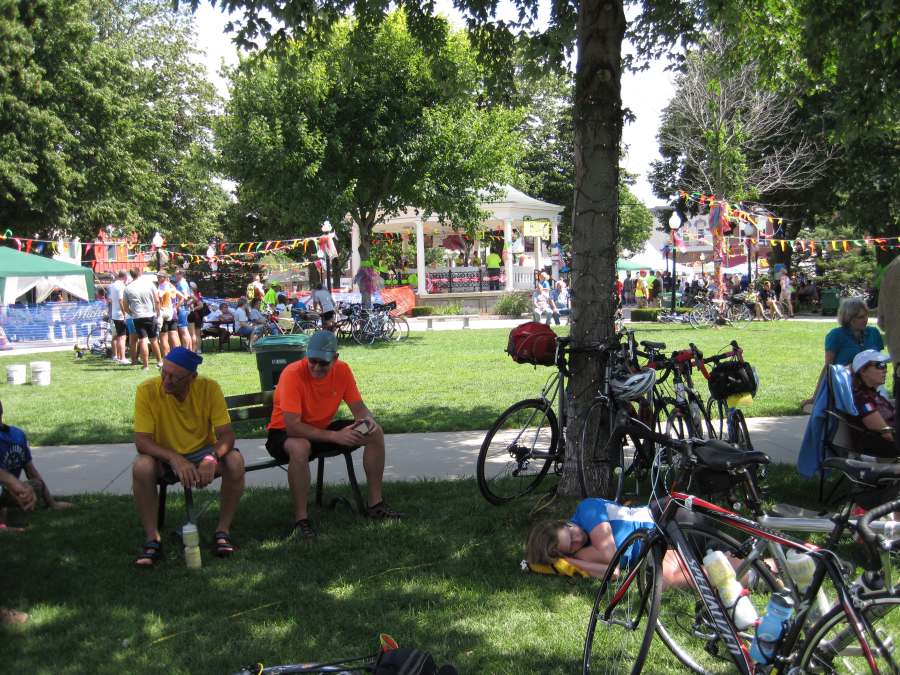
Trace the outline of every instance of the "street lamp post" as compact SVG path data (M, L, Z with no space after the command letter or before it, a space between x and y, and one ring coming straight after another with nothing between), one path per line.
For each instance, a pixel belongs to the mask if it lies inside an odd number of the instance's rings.
M675 241L674 233L678 231L682 225L682 222L677 211L673 210L668 222L671 239L672 268L671 289L671 306L670 310L674 314L676 310L676 304L677 274L676 270L677 248Z

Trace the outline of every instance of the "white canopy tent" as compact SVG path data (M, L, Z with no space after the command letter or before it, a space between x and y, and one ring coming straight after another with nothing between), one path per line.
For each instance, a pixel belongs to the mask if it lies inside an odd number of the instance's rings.
M522 234L524 223L530 220L549 220L551 225L550 235L551 253L558 242L558 226L563 207L538 200L508 185L500 187L501 195L496 201L483 201L479 206L489 214L481 224L489 231L503 232L505 246L510 251L513 243L513 228L517 228ZM450 226L441 224L436 216L424 218L418 209L409 209L404 213L389 219L373 228L376 233L416 233L416 264L419 295L427 295L426 288L424 235L447 235L455 232ZM355 276L360 264L358 253L359 239L359 228L354 223L351 235L352 244L351 275ZM514 290L514 261L512 255L507 255L505 263L506 281L506 290ZM541 268L548 252L541 244L541 238L535 236L535 268ZM552 257L554 277L558 275L558 258Z

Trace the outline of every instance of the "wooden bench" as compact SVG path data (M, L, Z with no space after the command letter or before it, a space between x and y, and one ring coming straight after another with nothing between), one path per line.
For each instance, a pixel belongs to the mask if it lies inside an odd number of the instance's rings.
M263 419L268 420L271 415L272 408L273 390L251 394L230 396L225 398L232 423L246 420ZM317 506L322 506L325 459L343 455L346 465L348 480L352 490L358 513L361 515L366 513L366 507L361 494L353 463L352 453L360 446L327 453L317 456L316 501ZM158 518L158 529L162 531L165 521L167 484L159 481ZM245 464L245 473L282 466L286 464L273 458ZM189 522L195 522L192 489L184 486L185 502ZM345 497L336 497L329 502L332 508L339 502L350 503Z
M466 329L470 327L469 324L470 319L479 318L480 315L435 315L423 317L426 321L426 330L433 330L433 322L436 321L440 322L447 321L462 320L463 324L462 328Z

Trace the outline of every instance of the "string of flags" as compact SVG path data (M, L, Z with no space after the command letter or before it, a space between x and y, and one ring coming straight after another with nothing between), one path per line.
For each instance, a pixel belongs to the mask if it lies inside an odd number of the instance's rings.
M738 250L748 244L755 248L761 243L777 248L785 252L789 250L804 254L817 255L825 253L848 252L856 248L875 247L885 251L900 248L900 237L892 236L884 236L849 238L819 239L798 237L786 238L778 236L785 219L775 215L751 212L735 206L724 200L698 192L679 191L678 195L683 199L709 207L709 228L712 235L712 243L699 236L700 243L712 244L716 248ZM750 236L730 234L733 222L743 222L751 225ZM683 233L685 241L691 239L691 233L687 231ZM771 226L775 233L766 232L767 226Z

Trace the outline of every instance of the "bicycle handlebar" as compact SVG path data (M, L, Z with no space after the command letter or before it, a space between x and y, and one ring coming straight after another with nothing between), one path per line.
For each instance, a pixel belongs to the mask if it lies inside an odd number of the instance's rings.
M884 550L892 550L900 545L900 539L888 540L876 534L870 527L871 521L893 512L900 511L900 498L870 510L860 518L857 523L857 527L860 535L867 544L876 546Z

